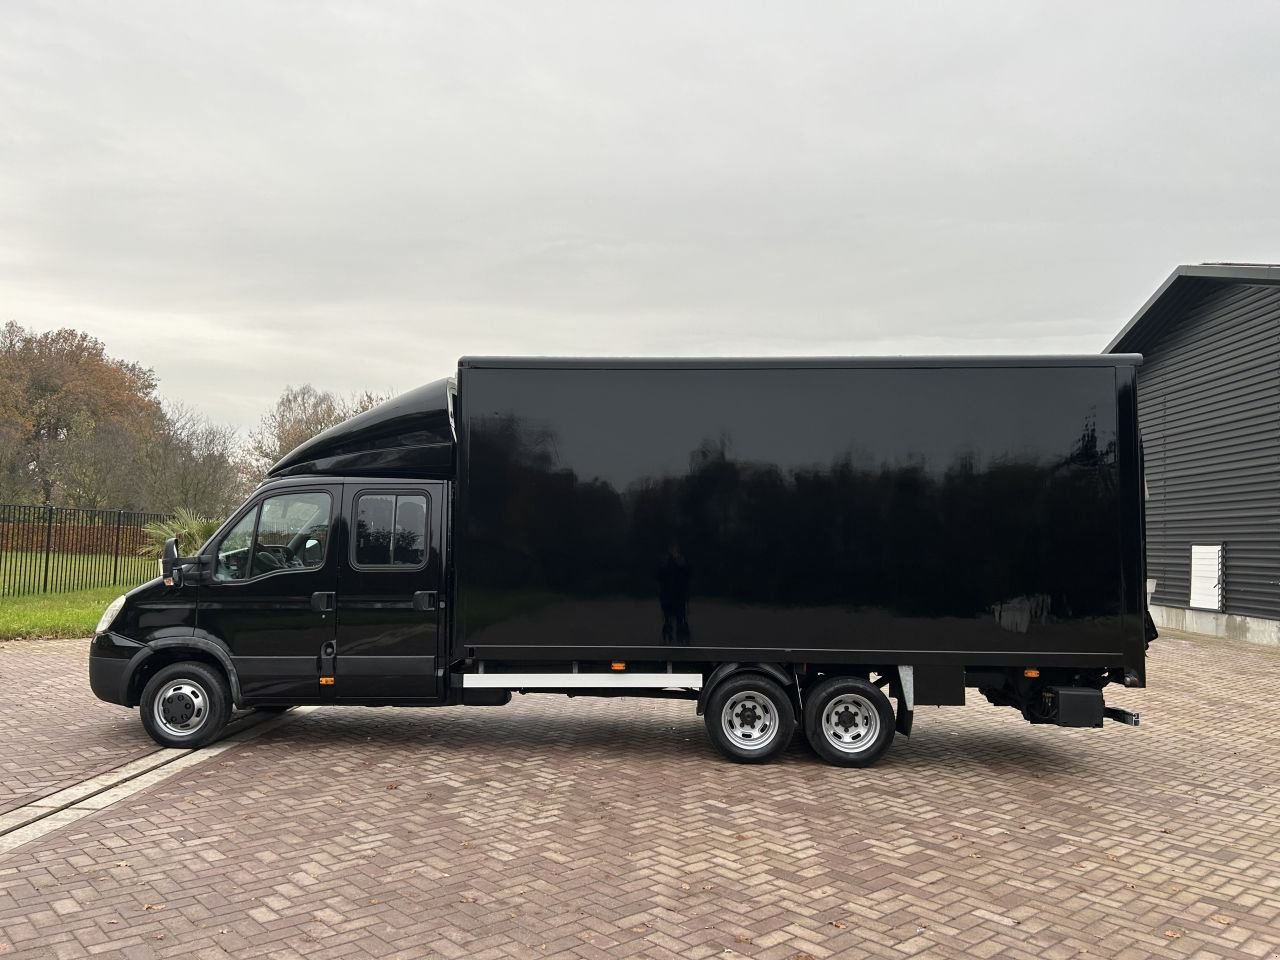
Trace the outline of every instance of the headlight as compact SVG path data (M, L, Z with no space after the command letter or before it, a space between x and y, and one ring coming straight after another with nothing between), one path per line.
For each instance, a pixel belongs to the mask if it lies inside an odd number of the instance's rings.
M118 597L109 604L104 611L95 629L95 633L101 633L109 629L114 620L126 602L126 597L122 595Z

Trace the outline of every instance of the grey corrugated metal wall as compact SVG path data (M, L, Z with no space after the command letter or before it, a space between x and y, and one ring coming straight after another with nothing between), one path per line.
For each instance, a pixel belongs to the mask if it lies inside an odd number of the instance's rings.
M1158 580L1154 603L1187 607L1189 600L1191 543L1225 543L1224 610L1229 613L1280 619L1280 287L1239 283L1198 282L1168 304L1170 322L1160 325L1149 341L1135 346L1147 356L1139 375L1139 417L1144 440L1148 486L1147 523L1148 576Z

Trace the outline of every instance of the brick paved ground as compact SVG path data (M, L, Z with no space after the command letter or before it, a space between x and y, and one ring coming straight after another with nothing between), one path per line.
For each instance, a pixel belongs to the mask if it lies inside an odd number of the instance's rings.
M1215 641L1160 640L1153 653L1150 691L1117 691L1116 703L1143 710L1144 727L1075 731L1028 727L1011 711L980 705L921 713L911 742L899 741L880 766L866 771L826 768L797 745L783 763L763 768L733 766L714 757L687 703L526 698L507 708L317 711L0 858L0 955L76 957L105 953L129 957L547 957L990 957L1275 957L1280 949L1280 650Z
M157 749L143 731L135 713L97 701L89 690L87 678L88 640L0 642L0 813L28 803Z

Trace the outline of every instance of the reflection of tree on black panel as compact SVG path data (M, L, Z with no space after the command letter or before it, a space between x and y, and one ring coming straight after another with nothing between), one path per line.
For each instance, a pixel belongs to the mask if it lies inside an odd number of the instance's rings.
M355 527L357 563L371 565L419 566L426 556L426 533L427 527L426 498L420 495L375 494L360 496Z
M396 522L392 546L392 560L393 564L416 565L421 563L425 554L425 542L426 520L425 499L417 497L402 497L397 499Z
M672 543L657 570L656 577L658 584L660 605L663 618L662 637L664 644L680 643L685 644L691 643L687 609L690 583L690 570L677 544Z
M470 511L468 578L481 589L516 588L593 597L653 597L654 557L670 558L670 544L697 560L697 589L692 598L720 598L748 604L866 607L912 616L990 617L993 606L1017 597L1048 596L1049 616L1116 615L1120 608L1115 442L1100 447L1096 427L1088 421L1069 453L1055 462L998 458L981 465L973 455L956 456L944 470L921 461L864 466L847 456L828 465L791 470L733 459L728 436L705 442L690 455L686 473L642 478L621 492L600 479L580 480L572 471L556 468L556 436L506 415L477 423L472 433L472 498L487 509ZM667 620L666 586L659 571L659 597ZM682 605L691 598L687 578ZM1097 546L1114 540L1115 551Z

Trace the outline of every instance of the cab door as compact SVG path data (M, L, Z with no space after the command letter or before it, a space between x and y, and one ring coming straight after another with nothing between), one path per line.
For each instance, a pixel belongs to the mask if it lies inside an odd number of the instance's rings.
M197 632L227 644L239 678L243 698L247 703L288 705L325 702L329 688L321 688L321 668L326 653L332 653L335 624L334 608L338 565L335 534L342 487L336 484L311 484L266 492L250 501L211 548L213 571L198 589Z
M445 484L441 482L348 484L345 489L344 509L346 536L337 600L336 653L334 696L340 702L365 704L431 702L440 700L443 690L438 652L443 600L443 544Z

